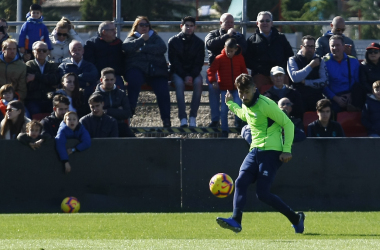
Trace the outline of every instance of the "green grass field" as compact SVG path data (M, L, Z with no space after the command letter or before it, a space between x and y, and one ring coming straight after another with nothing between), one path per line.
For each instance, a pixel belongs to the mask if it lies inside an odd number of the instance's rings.
M245 213L243 219L243 229L241 233L237 234L225 229L220 228L215 221L216 216L230 216L225 213L143 213L139 214L115 213L93 214L0 214L0 249L380 249L380 212L306 212L305 231L303 235L295 234L293 229L285 217L278 213Z

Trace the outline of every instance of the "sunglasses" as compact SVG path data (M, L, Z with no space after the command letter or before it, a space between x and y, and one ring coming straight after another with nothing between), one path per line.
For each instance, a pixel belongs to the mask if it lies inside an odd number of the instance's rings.
M260 23L265 23L263 22L269 23L272 21L269 19L262 19L264 20L259 20Z
M47 51L47 49L35 49L35 51L37 51L38 53L42 53L40 52L46 53Z
M9 108L5 110L10 113L10 112L19 110L15 108Z
M149 27L149 23L139 23L139 27Z
M345 30L345 28L341 29L342 28L336 28L335 31L338 32L342 32L342 34Z
M379 50L373 49L369 50L368 49L368 54L378 54L379 52Z
M292 106L292 103L283 103L282 102L281 107L288 106L288 107Z
M66 33L62 33L58 32L57 35L58 36L63 36L67 37L69 35Z

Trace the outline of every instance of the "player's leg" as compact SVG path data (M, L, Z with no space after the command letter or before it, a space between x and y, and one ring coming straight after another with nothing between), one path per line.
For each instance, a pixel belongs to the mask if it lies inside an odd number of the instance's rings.
M281 152L277 151L269 150L267 151L258 151L257 156L259 163L259 172L257 176L257 182L256 191L258 199L267 204L271 206L278 211L288 218L288 219L296 229L296 233L303 233L303 222L305 218L303 213L296 213L284 202L277 196L271 193L270 190L278 169L282 163L279 159ZM297 229L296 227L300 227Z
M239 175L235 182L235 188L233 204L233 213L232 217L228 218L222 218L218 217L217 220L218 224L224 228L230 229L235 232L240 232L242 228L241 227L241 223L243 210L246 203L247 197L247 190L250 184L255 182L258 170L258 165L255 160L256 154L257 149L253 149L246 157L243 162L240 169Z

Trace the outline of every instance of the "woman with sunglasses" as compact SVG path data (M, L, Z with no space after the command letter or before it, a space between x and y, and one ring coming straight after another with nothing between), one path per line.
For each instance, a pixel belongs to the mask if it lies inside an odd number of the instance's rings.
M150 23L147 17L143 16L138 16L136 19L128 36L125 40L122 47L126 55L126 77L128 93L132 114L134 114L141 87L145 82L151 85L155 93L164 127L171 127L170 116L170 98L168 84L168 70L166 60L164 55L167 50L166 44L151 27Z
M50 60L56 62L54 63L60 64L64 58L70 57L69 50L69 45L72 40L77 40L83 44L83 41L75 31L72 24L71 24L70 20L65 17L61 17L63 18L59 21L49 37L52 43L53 50L50 53Z
M3 120L1 121L0 126L0 138L9 140L10 139L16 139L18 134L21 133L25 133L26 131L26 124L31 120L26 117L25 116L25 110L24 106L22 102L17 100L18 101L12 101L8 103L5 116Z

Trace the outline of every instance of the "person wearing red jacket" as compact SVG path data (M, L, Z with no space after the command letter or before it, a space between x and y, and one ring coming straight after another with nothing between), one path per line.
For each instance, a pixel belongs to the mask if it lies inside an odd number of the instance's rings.
M230 92L233 97L234 101L240 105L242 104L237 91L236 87L234 85L235 80L240 74L244 73L248 74L248 73L244 59L241 49L234 38L230 38L225 42L225 46L221 54L217 56L207 71L208 79L212 85L216 90L219 86L221 97L221 119L222 137L228 137L228 108L225 102L225 97L227 90ZM218 75L218 79L216 79L216 72Z

